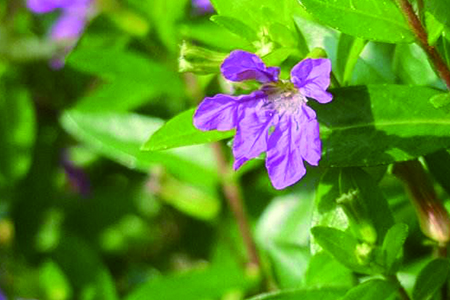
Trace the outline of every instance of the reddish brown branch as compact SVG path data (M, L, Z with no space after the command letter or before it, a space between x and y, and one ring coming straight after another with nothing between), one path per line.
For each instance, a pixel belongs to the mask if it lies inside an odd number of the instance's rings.
M425 51L434 65L439 75L444 81L448 89L450 90L450 71L448 67L434 46L429 45L427 33L419 18L416 14L411 4L406 0L395 0L399 6L405 17L408 23L415 35L420 45Z
M260 258L251 231L244 207L243 201L237 183L231 178L230 174L231 170L220 143L213 143L212 145L218 165L219 171L222 181L222 185L225 197L237 222L246 248L248 253L249 262L253 265L261 269Z

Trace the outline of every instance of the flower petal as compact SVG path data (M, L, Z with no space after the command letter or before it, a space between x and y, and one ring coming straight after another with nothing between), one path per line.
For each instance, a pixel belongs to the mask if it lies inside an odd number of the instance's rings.
M331 61L328 59L305 59L296 65L291 71L291 80L304 96L314 99L321 103L326 103L332 101L332 95L326 91L330 83Z
M235 160L233 167L235 171L248 160L258 157L263 152L267 151L267 142L269 133L269 129L273 124L276 118L276 115L274 111L265 110L258 106L251 108L247 107L243 109L239 115L239 118L236 135L233 144L233 153Z
M218 94L213 97L206 97L200 104L195 112L193 121L196 128L204 131L213 130L226 131L237 127L239 106L244 103L258 101L263 94L261 91L256 91L248 95L243 95L238 97L222 94Z
M293 116L284 115L270 137L268 143L268 147L266 163L266 167L273 186L277 189L282 189L295 183L301 179L305 175L306 171L305 167L303 163L301 144L302 129Z
M262 83L273 82L277 81L280 70L278 67L267 67L261 59L255 54L240 50L236 50L231 52L229 56L224 61L221 66L221 72L226 79L233 81L256 80Z
M192 0L192 4L195 9L196 12L201 14L206 13L212 13L215 11L210 1L211 0Z
M305 118L305 120L301 123L302 129L301 127L302 134L301 132L300 144L301 154L302 158L310 164L310 165L317 166L319 161L321 158L321 142L319 132L319 125L316 118L309 119Z
M27 0L27 5L28 9L35 13L47 13L52 11L59 7L59 1L45 0Z
M86 23L86 19L75 14L64 13L52 27L51 35L51 39L59 41L64 40L70 40L75 41L79 38L85 27Z

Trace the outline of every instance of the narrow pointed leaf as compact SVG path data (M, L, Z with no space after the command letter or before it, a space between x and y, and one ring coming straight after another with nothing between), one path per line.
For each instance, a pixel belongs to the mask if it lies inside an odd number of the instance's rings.
M230 131L201 131L194 127L193 122L193 115L195 111L193 108L178 115L169 121L151 135L150 139L143 145L142 150L151 151L164 150L177 147L181 147L189 145L193 145L212 142L228 138L234 135L234 130Z
M435 259L429 263L420 271L413 289L412 298L414 300L427 300L444 284L447 279L450 269L450 265L448 259Z

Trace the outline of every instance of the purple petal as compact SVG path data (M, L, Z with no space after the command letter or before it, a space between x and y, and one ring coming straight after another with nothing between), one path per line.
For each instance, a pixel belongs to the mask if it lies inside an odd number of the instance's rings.
M52 27L51 36L52 39L57 41L62 40L78 40L85 27L86 23L86 19L85 18L75 14L67 14L62 15Z
M289 116L285 115L280 121L280 122L270 137L268 143L268 147L266 163L266 167L273 186L277 189L282 189L295 183L301 179L305 175L306 171L303 162L300 145L301 135L301 128L296 122L293 116Z
M267 144L269 129L274 123L277 116L274 111L265 110L260 107L252 108L245 107L239 115L239 122L233 144L233 153L235 160L233 167L235 171L248 160L258 157L263 152L267 151Z
M236 50L231 52L229 56L224 61L221 66L221 71L224 77L232 81L256 80L262 83L273 82L277 81L280 70L278 67L267 67L257 55L241 50Z
M47 13L52 11L58 8L59 6L59 1L49 0L27 0L27 6L29 10L35 13Z
M303 159L307 161L310 165L317 166L319 161L321 158L321 142L319 132L319 125L317 121L314 116L314 118L306 118L301 124L302 128L301 129L302 133L301 134L300 143L301 155ZM310 110L314 112L313 110L305 105L304 108Z
M329 59L305 59L296 65L291 71L291 80L304 96L314 99L321 103L326 103L332 101L332 95L326 91L330 83L331 63Z
M212 13L215 11L210 1L211 0L192 0L192 4L194 8L197 13Z
M27 0L27 5L28 9L35 13L47 13L59 8L64 9L78 3L92 1L90 0Z
M239 106L243 103L254 100L259 100L262 94L260 90L247 95L244 95L236 97L222 94L215 95L214 97L207 97L201 102L194 115L194 126L200 130L206 131L211 130L227 131L237 127L238 123L238 112Z

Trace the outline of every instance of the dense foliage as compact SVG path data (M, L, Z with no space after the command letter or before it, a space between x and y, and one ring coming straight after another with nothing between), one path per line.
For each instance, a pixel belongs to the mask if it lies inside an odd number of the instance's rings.
M211 300L309 300L450 299L447 248L450 237L450 91L450 2L442 0L210 0L18 0L0 1L0 299ZM258 122L270 115L273 119L262 128ZM225 115L221 111L226 105L234 106ZM244 130L255 130L256 134L246 135Z

